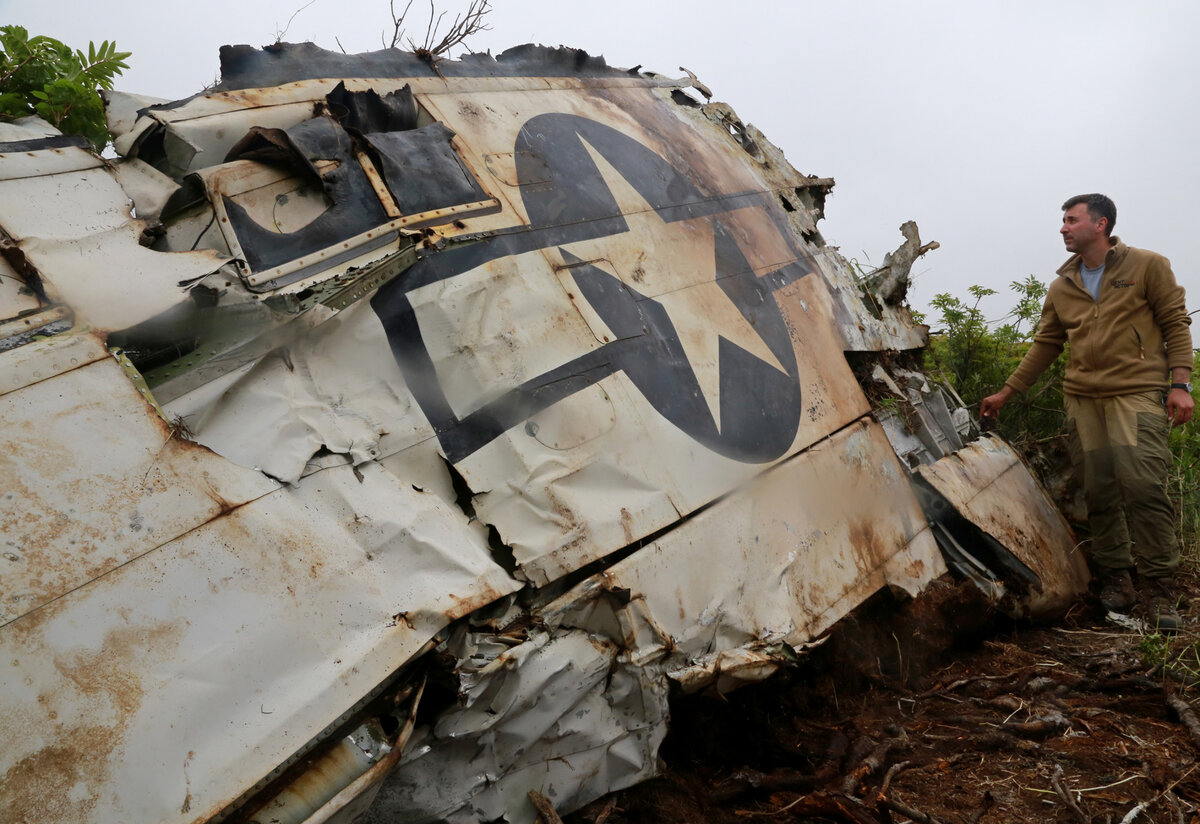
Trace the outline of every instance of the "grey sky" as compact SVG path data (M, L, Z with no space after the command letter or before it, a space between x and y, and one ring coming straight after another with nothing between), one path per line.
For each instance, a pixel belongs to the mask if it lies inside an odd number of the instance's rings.
M923 238L943 245L917 264L910 301L921 310L938 291L966 297L966 286L978 283L1007 293L1008 283L1033 273L1046 282L1066 256L1057 233L1061 202L1072 194L1103 190L1118 202L1117 232L1127 242L1167 254L1195 306L1200 298L1200 250L1189 238L1200 169L1194 159L1200 79L1200 4L1180 2L1045 2L971 3L949 0L833 2L607 0L603 2L493 0L492 29L469 41L473 49L497 51L526 42L582 47L616 65L675 75L684 65L782 149L799 172L837 178L821 231L848 257L876 263L902 240L897 228L905 219L917 220ZM191 95L217 78L219 45L272 43L303 0L189 3L105 0L102 16L83 13L80 5L35 0L0 0L0 19L84 48L88 40L114 39L134 56L118 88L172 99ZM318 0L295 14L283 39L354 51L374 50L390 24L386 0ZM1006 296L985 305L996 317L1013 302ZM416 0L411 13L422 30L428 6ZM438 0L453 15L466 0Z

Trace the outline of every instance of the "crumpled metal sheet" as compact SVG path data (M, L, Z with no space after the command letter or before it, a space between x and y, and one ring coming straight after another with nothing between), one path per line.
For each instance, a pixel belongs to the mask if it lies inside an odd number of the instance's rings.
M388 457L434 437L434 432L408 391L378 319L368 303L359 303L315 326L307 325L287 337L286 342L220 381L216 381L165 405L168 414L184 416L198 441L244 466L253 466L287 483L298 481L312 456L322 451L347 456L355 464Z
M828 292L811 272L810 252L791 237L779 206L743 159L744 149L712 122L680 119L673 104L650 89L626 89L619 105L579 87L497 95L489 117L481 119L469 93L417 94L417 100L453 131L462 162L512 208L513 232L485 236L472 245L427 256L372 299L376 322L358 305L221 384L221 392L171 401L168 412L186 415L199 441L235 460L291 482L320 449L350 454L355 462L393 455L432 434L475 493L475 508L513 550L522 575L540 585L650 534L865 412L865 401L842 356ZM683 176L684 163L702 164L707 176L703 190ZM369 383L340 367L346 357L362 363ZM532 189L495 184L528 178L538 182ZM669 395L677 389L693 395L686 408Z
M533 821L535 813L525 794L536 788L565 811L655 774L654 754L665 731L666 701L673 680L690 692L714 682L723 689L770 675L788 651L804 648L875 591L888 586L913 596L946 569L910 486L907 471L890 452L879 425L864 420L793 457L536 612L536 624L547 629L508 649L489 635L471 635L445 647L459 664L460 705L444 713L417 739L381 791L370 821Z
M292 488L280 488L178 535L159 545L7 625L0 634L0 710L8 720L0 733L0 806L17 820L72 822L203 822L237 799L258 777L268 775L396 671L445 624L514 590L518 586L492 560L485 543L435 495L417 491L371 463L356 473L349 465L318 472ZM68 396L75 372L46 383ZM87 477L104 478L104 463ZM97 433L77 431L78 443Z
M917 472L950 502L961 515L993 539L1037 578L1035 584L1021 592L1021 609L1035 615L1061 614L1086 587L1090 577L1085 560L1065 520L1011 446L996 437L987 436L979 439L932 464L919 467Z
M667 656L673 671L700 660L713 651L780 644L799 648L814 640L869 595L885 587L913 595L946 570L910 485L907 471L886 448L887 440L877 423L864 419L784 462L586 583L545 611L547 621L601 631L587 622L570 616L598 590L629 590L627 628L615 640L639 657L651 650Z
M666 731L667 693L665 679L651 677L620 662L618 646L581 631L537 633L519 645L500 651L469 636L446 648L466 665L460 675L470 684L457 707L444 714L412 740L401 763L385 781L365 822L452 822L456 824L492 820L533 821L536 813L527 796L531 787L541 790L561 810L571 810L604 793L632 785L654 774L655 755Z
M40 272L49 290L77 312L77 319L102 330L120 329L145 321L187 300L187 291L179 284L215 272L226 259L209 251L162 254L138 245L144 222L131 218L127 194L101 159L79 146L51 146L55 138L46 138L51 144L35 143L16 152L4 150L16 144L0 144L0 229L15 240L28 261Z
M98 326L118 322L157 399L127 359L109 360L99 338L61 337L0 351L8 471L28 489L4 502L5 532L33 545L30 569L0 583L0 595L17 604L0 635L0 778L0 807L30 821L198 821L233 815L349 822L377 790L376 820L533 821L527 791L538 788L563 812L654 773L671 689L728 688L767 676L881 587L913 595L947 569L907 473L843 353L920 346L924 336L898 307L869 308L857 278L815 228L831 181L797 175L776 148L723 105L687 102L687 81L613 70L577 51L534 48L439 63L442 76L396 52L350 58L281 44L258 53L228 50L231 72L220 90L149 109L127 99L114 110L118 150L139 160L115 177L67 140L35 145L35 159L4 158L0 195L79 198L68 213L28 215L0 197L0 220L57 295ZM1028 472L986 442L932 464L927 478L963 515L1011 544L1044 603L1079 591L1073 562L1048 561L1062 535L1038 543L1015 522L1029 508L1036 528L1053 526ZM426 186L401 218L386 176L313 107L333 92L332 112L406 88L402 129L430 124L446 170L471 178L451 200L485 199L440 209ZM241 202L271 247L321 220L322 191L301 198L298 178L330 173L322 152L293 151L308 171L269 168L282 144L273 130L337 138L339 164L362 164L365 225L389 221L328 248L255 260L221 219L230 198L265 184ZM403 702L419 702L424 671L449 667L460 701L394 738L386 759L355 750L353 738ZM920 463L958 447L962 422L938 392L921 393ZM213 274L218 252L163 254L137 245L123 184L143 217L166 209L163 248L188 249L201 242L244 259ZM67 252L86 246L131 269L85 283ZM240 142L255 160L224 160ZM171 180L192 173L170 206ZM179 438L181 417L199 443Z
M960 449L972 434L978 434L962 401L950 387L935 383L922 373L892 365L887 366L876 363L870 374L871 381L884 392L883 397L890 399L887 406L877 405L872 412L883 426L894 451L911 468L932 463Z

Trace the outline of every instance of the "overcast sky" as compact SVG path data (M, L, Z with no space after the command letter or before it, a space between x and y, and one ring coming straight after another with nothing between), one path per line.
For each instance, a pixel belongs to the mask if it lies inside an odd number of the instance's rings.
M668 3L663 0L493 0L492 29L468 42L475 50L496 52L526 42L580 47L621 67L638 66L671 76L686 66L746 121L758 126L800 172L837 178L821 232L848 257L876 263L902 240L897 227L907 219L917 220L923 241L938 240L942 247L917 263L910 301L919 310L944 290L965 297L968 285L980 284L1006 292L1009 283L1033 273L1046 282L1066 256L1058 232L1061 202L1073 194L1102 190L1118 204L1117 232L1126 242L1167 254L1194 307L1200 305L1200 253L1194 228L1200 167L1195 160L1200 78L1200 3L1110 0L988 3L806 0ZM386 0L295 0L211 0L189 3L107 0L85 15L79 5L47 0L0 0L0 20L86 48L87 40L113 39L133 57L117 88L172 99L189 96L216 79L220 44L264 45L282 37L355 52L377 49L391 26ZM410 15L422 30L428 6L417 0ZM1007 297L986 306L994 317L1013 303ZM453 16L466 0L437 0Z

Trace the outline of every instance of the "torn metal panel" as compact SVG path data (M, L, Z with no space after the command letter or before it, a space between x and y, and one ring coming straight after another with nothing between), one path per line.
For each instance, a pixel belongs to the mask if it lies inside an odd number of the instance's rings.
M613 638L636 657L664 655L673 671L698 663L712 651L783 644L798 648L812 641L873 592L888 586L913 595L946 569L908 482L908 472L886 449L886 439L878 426L864 419L791 458L581 586L544 611L547 622L604 631L593 619L573 617L576 611L593 612L588 603L601 591L628 590L622 636Z
M4 143L13 142L19 142L49 138L61 138L61 132L42 118L35 116L28 116L17 120L0 123L0 142Z
M179 183L138 159L128 159L112 167L113 172L122 188L133 202L135 215L139 220L151 221L158 218L168 200L179 189Z
M508 78L523 77L544 78L629 77L629 70L608 66L603 57L565 47L551 48L530 44L513 47L495 56L483 53L467 54L458 60L438 61L436 67L413 53L393 49L350 55L323 49L311 43L277 45L260 49L244 45L226 46L221 49L221 82L216 88L220 91L278 86L306 79L358 77L457 78L498 76Z
M10 144L0 144L0 227L15 240L25 258L64 303L77 310L77 318L103 329L123 328L148 319L188 300L187 292L178 284L214 272L224 261L211 253L197 252L162 255L138 244L144 225L130 216L128 196L101 159L77 146L24 149L13 155Z
M936 489L955 510L995 542L965 549L978 554L998 576L1008 577L1013 592L1009 605L1010 611L1040 615L1060 614L1087 586L1089 575L1085 561L1063 517L1011 447L995 437L983 437L935 463L917 468L918 475ZM995 552L1011 554L1016 564L989 557ZM1016 575L1005 576L1006 568L1017 568Z
M57 378L41 380L0 396L0 474L6 479L6 493L0 497L0 531L4 536L4 574L0 578L0 624L8 623L138 557L173 538L277 487L258 473L233 465L201 447L183 440L147 406L114 359L93 360L95 351L68 354L46 345L35 359L22 350L0 354L0 371L6 371L8 359L18 359L17 370L50 376L66 364L69 371ZM70 370L73 359L86 363Z
M873 410L874 417L883 425L893 449L910 468L932 463L962 448L965 441L977 432L963 403L949 387L935 383L922 373L894 365L886 366L876 363L869 378L884 394Z
M516 586L493 562L486 548L440 500L367 466L357 476L348 466L314 474L292 489L281 489L215 518L6 626L1 634L0 709L9 720L0 734L0 806L21 820L110 822L207 820L290 759L408 660L444 624L514 590ZM28 792L32 779L43 791Z
M411 54L392 49L365 55L345 55L308 44L284 44L260 51L247 46L226 47L222 52L222 82L216 88L183 101L141 109L138 121L114 139L117 151L127 157L139 157L175 178L218 162L250 127L288 128L313 116L313 102L323 100L340 85L353 92L373 92L382 96L409 86L415 92L439 92L447 89L446 70L454 77L451 88L461 92L483 93L526 90L642 87L690 87L694 82L607 67L603 60L573 49L521 46L497 55L470 54L457 61L439 61L437 72ZM278 83L270 79L292 70L296 75ZM421 117L418 126L432 122Z
M535 613L540 630L515 647L495 643L490 635L464 633L445 650L459 661L461 704L444 713L418 738L382 790L370 821L534 821L535 812L526 797L532 788L554 799L559 810L572 810L609 791L654 775L654 752L664 733L670 680L691 691L715 682L723 689L771 675L785 658L781 651L805 647L872 593L889 586L913 595L946 570L909 484L907 471L887 451L887 442L876 424L859 422L793 457Z
M274 342L268 357L258 357L212 384L207 384L164 405L169 414L183 416L199 441L241 464L261 468L271 476L290 483L300 479L310 458L321 450L347 456L355 464L386 457L432 438L435 433L406 389L404 378L393 356L382 325L368 303L361 302L319 324L313 319L301 319L283 341Z
M488 199L484 191L466 170L451 147L450 140L455 134L440 122L409 131L389 131L365 134L365 139L372 150L389 190L403 214L422 213L445 207L459 206Z
M920 349L928 344L928 326L914 324L906 306L892 307L881 303L871 295L851 265L834 248L824 247L817 254L821 264L821 270L829 282L837 310L837 327L843 337L845 352L864 352Z
M119 155L125 155L127 146L125 142L126 136L140 119L142 110L171 102L164 99L116 90L101 90L101 95L104 101L106 122L114 142L114 147Z
M231 150L228 161L254 155L265 134L295 168L317 180L327 208L320 209L312 219L299 226L281 225L275 220L268 227L261 224L237 201L221 192L231 228L240 241L241 255L253 270L264 270L344 241L386 221L388 217L359 163L354 162L350 135L332 118L316 117L283 131L256 129ZM317 160L333 161L324 172L317 172ZM277 195L274 199L278 203L285 196Z

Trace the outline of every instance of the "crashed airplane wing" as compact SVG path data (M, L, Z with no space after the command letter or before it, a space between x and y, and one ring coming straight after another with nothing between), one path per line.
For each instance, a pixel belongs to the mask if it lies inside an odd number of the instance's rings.
M883 284L862 283L816 230L832 180L800 176L771 144L695 81L611 68L579 51L530 46L433 65L397 50L348 57L305 45L223 49L221 86L178 103L114 96L109 102L119 160L106 162L36 120L0 126L0 523L4 545L0 565L0 807L13 822L533 821L532 790L566 811L654 774L673 690L726 689L771 675L881 588L912 597L946 572L974 579L1014 614L1050 613L1067 605L1087 583L1064 522L1014 453L998 439L977 440L962 402L910 365L926 334L898 304L911 260L925 250L913 225Z

